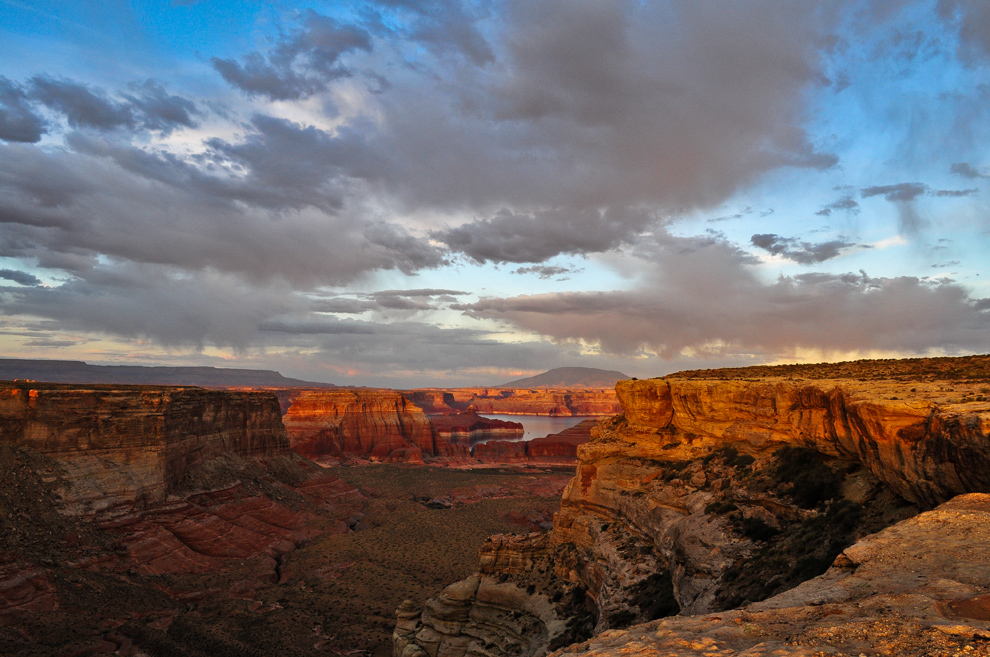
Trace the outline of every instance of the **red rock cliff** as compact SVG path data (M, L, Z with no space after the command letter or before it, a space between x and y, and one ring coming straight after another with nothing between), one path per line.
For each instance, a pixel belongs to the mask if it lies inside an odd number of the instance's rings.
M608 416L618 414L621 410L613 389L584 389L576 390L472 388L442 390L436 389L407 391L403 393L430 414L454 413L471 409L480 414L536 415L551 416Z
M326 456L367 458L377 461L422 461L424 456L448 456L456 449L435 439L433 430L423 410L405 399L402 394L389 390L333 390L316 392L302 396L293 403L283 419L294 451L310 457Z
M288 448L287 437L280 418L278 399L271 393L237 393L185 387L121 386L83 386L31 383L8 383L0 385L0 440L13 446L51 455L66 464L69 489L65 494L68 502L86 511L125 503L161 501L179 485L189 468L221 454L253 455L276 454Z

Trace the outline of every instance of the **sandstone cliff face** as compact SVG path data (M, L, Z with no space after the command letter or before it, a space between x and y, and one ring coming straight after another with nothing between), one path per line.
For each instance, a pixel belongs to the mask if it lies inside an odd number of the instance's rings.
M554 657L572 654L600 657L614 657L631 654L660 657L695 657L699 655L782 656L809 657L824 655L990 655L990 495L972 494L956 498L934 509L861 540L842 553L828 572L774 598L734 611L666 619L623 630L611 630L591 640L553 652Z
M445 414L471 410L480 414L531 415L554 416L611 416L621 411L613 389L586 389L574 390L540 389L468 388L443 390L415 390L403 392L407 397L430 414Z
M622 381L615 386L629 425L622 437L633 444L632 452L655 455L665 453L668 460L693 456L720 444L730 444L743 452L756 454L788 445L810 448L822 454L862 464L869 472L907 499L931 507L960 493L990 490L990 406L985 403L939 403L936 396L920 394L912 384L866 384L852 381L800 382L769 380L752 382L685 379L656 379L647 381Z
M561 581L570 583L596 618L592 633L608 637L611 629L666 616L712 613L767 599L825 571L837 556L855 540L963 493L990 491L990 406L979 391L986 381L963 383L790 379L718 380L674 378L618 382L617 391L624 414L596 426L593 439L578 448L578 466L546 542L548 581L536 583L532 596ZM518 547L483 554L482 574L528 586L533 577L523 574L532 551Z
M570 464L576 462L578 446L591 439L591 431L598 421L594 419L587 419L559 433L526 441L513 441L495 440L476 445L472 449L471 454L477 461L496 463L521 463Z
M79 512L90 512L122 504L158 503L179 486L190 468L211 458L229 453L244 456L277 454L289 448L275 395L264 393L234 393L193 388L136 386L83 386L17 383L0 385L0 442L58 458L66 470L62 478L69 484L63 493L69 506Z
M384 390L335 390L310 393L297 399L283 418L294 451L310 457L330 456L334 457L367 458L374 461L405 461L422 462L424 456L447 456L467 451L436 440L428 418L420 408L408 401L399 392Z
M439 440L452 445L461 445L469 447L480 441L487 441L495 439L504 439L521 438L524 434L524 428L521 423L481 417L472 412L454 414L435 415L428 418Z

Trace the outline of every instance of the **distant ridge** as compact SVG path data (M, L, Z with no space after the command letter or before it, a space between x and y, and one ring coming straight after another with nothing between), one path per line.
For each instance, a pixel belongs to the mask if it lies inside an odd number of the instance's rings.
M616 381L631 378L621 372L582 367L563 367L553 369L538 375L513 381L496 386L503 388L611 388L615 385Z
M0 359L0 380L28 379L37 381L54 383L178 385L234 387L338 387L332 384L312 382L285 377L276 371L248 369L204 367L136 366L129 365L119 366L91 365L81 361L54 360Z

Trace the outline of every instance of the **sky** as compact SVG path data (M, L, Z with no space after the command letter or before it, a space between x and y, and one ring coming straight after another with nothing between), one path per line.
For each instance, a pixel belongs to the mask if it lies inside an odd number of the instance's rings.
M296 378L349 385L408 386L492 385L562 366L599 367L644 377L703 367L990 352L990 4L981 0L861 1L381 0L288 3L245 0L0 0L0 356L76 360L102 364L204 365L273 369Z

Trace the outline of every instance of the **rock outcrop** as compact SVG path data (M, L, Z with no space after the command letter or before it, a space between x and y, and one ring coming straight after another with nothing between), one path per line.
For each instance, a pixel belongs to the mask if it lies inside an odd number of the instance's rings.
M233 454L241 456L272 455L286 451L288 443L275 396L267 393L235 393L184 387L123 386L75 386L67 384L9 383L0 385L0 442L53 457L63 465L63 496L69 508L84 514L115 506L161 502L180 486L190 468L217 456Z
M86 580L98 591L105 587L139 597L154 609L179 609L189 600L215 596L248 596L279 581L279 560L303 543L319 535L349 532L362 516L363 496L354 488L290 450L274 394L211 391L195 388L136 386L86 386L15 383L0 388L0 628L36 614L80 612L76 583ZM218 588L208 580L226 573L228 588ZM182 576L136 584L133 577ZM124 600L106 599L108 607L126 607Z
M523 463L564 465L576 463L578 446L590 440L592 430L598 419L590 418L558 433L526 441L515 441L495 440L475 445L470 452L476 461L498 463Z
M394 390L340 390L313 392L295 400L283 418L293 450L308 457L356 458L387 462L401 461L422 462L424 457L452 456L466 453L466 447L457 447L436 439L430 422L423 410Z
M962 495L934 509L865 538L845 550L826 573L784 593L740 610L659 620L625 630L610 630L593 639L553 652L554 657L575 654L591 657L616 657L633 654L649 657L696 657L700 655L778 656L809 657L825 655L990 655L990 496L983 494Z
M672 615L718 614L779 595L826 571L841 553L858 540L961 494L990 491L990 405L985 401L990 368L982 380L920 382L871 376L839 380L762 376L743 380L686 376L616 384L623 415L596 425L592 440L579 447L577 472L565 491L552 531L544 540L546 580L534 580L534 544L500 540L503 549L483 551L480 575L514 583L537 597L565 581L584 602L570 607L591 609L595 623L586 636L612 637L615 629ZM474 654L450 648L449 655ZM493 648L488 655L509 655ZM680 654L706 654L685 649ZM939 549L934 538L928 550Z
M404 395L431 415L471 411L482 414L561 416L612 416L621 411L613 389L520 389L498 388L462 388L458 389L429 389L405 391Z
M454 414L436 415L428 417L438 440L453 445L461 445L469 448L479 441L520 438L524 435L524 428L521 423L482 417L472 412Z

